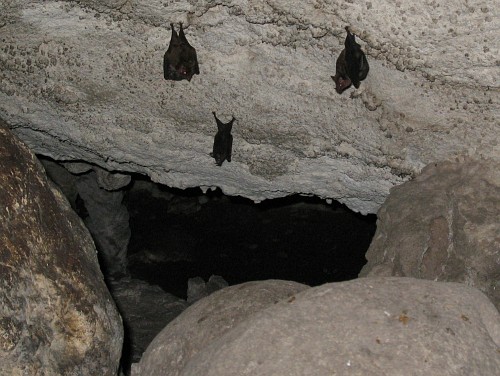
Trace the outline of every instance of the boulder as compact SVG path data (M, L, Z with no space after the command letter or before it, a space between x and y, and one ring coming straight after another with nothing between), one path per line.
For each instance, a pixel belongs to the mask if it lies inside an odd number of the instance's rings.
M125 333L125 338L124 353L122 363L124 369L129 370L132 363L140 360L143 353L154 338L165 326L187 308L189 303L164 291L158 286L152 285L140 280L126 277L119 280L111 280L109 284L112 295L123 318Z
M368 262L361 271L360 276L404 276L443 281L461 282L480 289L492 300L496 307L500 310L500 162L465 158L450 162L434 163L426 167L416 179L394 188L378 213L377 231L366 255Z
M458 283L447 283L408 278L385 277L381 278L362 278L346 282L327 284L300 292L251 316L206 346L187 363L180 376L251 376L302 375L329 376L334 375L369 376L485 376L498 375L500 371L500 315L487 297L478 290Z
M41 165L32 152L7 130L6 124L0 121L0 375L42 375L50 376L73 375L117 375L123 340L122 322L105 284L98 263L95 246L88 231L62 194L47 178Z
M237 325L255 313L308 288L308 286L294 282L277 280L249 282L232 286L217 291L193 304L162 330L148 347L139 364L133 367L132 375L165 376L179 375L192 357Z

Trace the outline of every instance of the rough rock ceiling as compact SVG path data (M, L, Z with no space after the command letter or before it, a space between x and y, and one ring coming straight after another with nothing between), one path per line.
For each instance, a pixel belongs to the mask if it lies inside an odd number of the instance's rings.
M496 0L479 1L472 5L462 1L428 1L417 4L409 0L355 1L308 1L298 0L204 1L200 0L2 1L0 49L0 115L35 152L63 161L87 161L112 171L136 172L149 175L154 181L181 188L199 186L203 189L220 186L226 194L244 196L257 201L298 193L335 199L362 213L375 213L392 187L414 176L425 164L462 155L500 159L500 89L499 49L500 9ZM201 74L190 81L172 82L163 80L162 59L170 38L170 22L182 22L189 42L197 49ZM335 61L343 46L346 24L356 33L370 63L370 74L358 90L351 89L338 96L331 77L335 72ZM232 162L217 167L209 154L217 128L210 112L215 111L223 122L235 116Z

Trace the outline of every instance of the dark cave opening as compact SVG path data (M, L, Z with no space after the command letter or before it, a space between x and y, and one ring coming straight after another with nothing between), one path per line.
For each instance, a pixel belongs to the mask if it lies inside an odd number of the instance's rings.
M201 276L206 282L211 275L219 275L231 285L253 280L276 279L292 280L313 286L328 283L355 279L366 261L365 255L376 228L376 215L364 216L353 212L343 205L335 202L328 204L319 198L295 195L279 199L269 200L256 204L246 198L225 196L219 189L203 193L197 188L184 190L169 188L137 176L123 200L130 213L131 238L128 249L129 270L132 277L158 285L168 292L185 299L188 279Z
M376 229L376 215L364 216L353 212L343 205L336 202L329 204L319 198L296 195L255 204L246 198L226 196L218 189L204 193L198 188L181 190L154 183L148 178L137 174L131 175L132 184L109 190L99 182L98 167L89 165L73 173L49 158L41 158L49 176L57 183L78 215L83 219L94 239L105 280L122 316L125 334L121 364L125 374L129 374L132 363L138 362L147 347L159 331L193 302L226 284L233 285L249 281L272 279L292 280L312 286L355 279L366 262L365 255ZM223 277L213 284L202 282L196 294L188 295L188 280L197 277L196 283L200 283L200 277L206 282L213 275ZM119 277L110 272L117 263L124 266L125 253L128 266Z

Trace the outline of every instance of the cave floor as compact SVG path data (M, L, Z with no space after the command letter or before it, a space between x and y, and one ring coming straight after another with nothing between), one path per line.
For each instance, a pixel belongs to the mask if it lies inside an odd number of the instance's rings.
M133 189L128 194L125 201L130 213L130 225L132 234L129 246L129 269L132 277L158 285L171 294L186 299L187 279L199 276L206 281L212 275L220 275L231 285L253 280L274 279L292 280L313 286L329 282L355 279L366 261L364 257L375 231L376 216L363 216L352 212L341 205L328 205L318 199L297 196L256 204L241 198L234 198L209 193L201 201L199 196L179 190L180 196L167 199L155 197L147 190Z

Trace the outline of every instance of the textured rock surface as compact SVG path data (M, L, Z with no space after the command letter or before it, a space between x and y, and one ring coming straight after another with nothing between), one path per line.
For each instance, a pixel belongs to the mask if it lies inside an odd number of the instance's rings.
M185 376L282 375L309 375L322 376L341 375L364 376L398 376L410 374L416 376L477 376L496 375L500 369L500 315L488 299L479 291L461 284L436 282L407 278L362 278L353 281L329 284L309 289L253 315L202 350L189 362L181 374Z
M32 153L8 131L5 124L0 121L0 375L34 375L41 374L49 376L72 375L116 375L123 339L122 324L114 303L104 283L97 260L95 248L89 233L61 193L49 183L40 164Z
M403 182L430 162L450 158L458 154L487 155L500 160L499 125L500 113L498 56L500 19L497 0L482 0L466 6L460 1L415 3L411 1L314 1L254 0L245 2L225 0L215 2L178 0L40 1L2 1L0 52L0 114L7 119L12 129L36 152L61 160L84 160L115 171L134 171L149 175L155 181L179 188L220 186L228 195L241 195L256 200L284 196L295 192L336 199L357 211L375 213L393 185ZM344 28L348 23L357 34L370 62L370 74L358 92L350 91L337 96L332 79L336 58L343 47ZM197 49L201 73L189 82L166 82L162 76L162 58L170 37L169 23L183 21L189 41ZM217 111L224 121L235 115L233 161L219 168L209 156L216 128L210 111Z
M123 364L125 369L129 369L131 362L138 362L146 348L160 331L172 320L188 307L187 302L166 292L159 287L147 283L136 279L124 278L118 281L111 281L110 286L111 292L121 314L123 318L125 329L126 342L124 348L124 359Z
M187 302L191 304L211 294L216 291L226 287L228 287L228 283L220 276L215 275L211 275L206 283L202 277L196 277L188 279L187 298Z
M127 249L131 234L129 223L129 212L123 204L124 191L118 190L130 184L130 175L112 174L98 167L82 163L65 163L64 167L53 161L46 159L41 160L48 175L61 189L76 211L83 210L84 214L80 213L93 238L98 250L101 267L106 276L123 276L127 274ZM78 196L82 199L83 205L79 206L76 201Z
M197 353L253 314L310 287L295 282L276 280L250 282L232 286L218 291L192 305L178 317L162 330L149 346L139 364L134 366L132 375L165 376L179 375L184 367Z
M100 187L98 183L98 174L93 171L77 176L76 185L79 193L84 202L88 215L84 220L85 224L91 233L99 253L102 268L106 276L122 277L127 274L127 248L131 234L129 223L129 215L128 211L123 203L124 190L109 191Z
M404 276L443 281L462 282L480 289L491 299L500 310L500 162L466 160L429 165L415 180L392 189L390 194L378 214L377 230L366 256L368 262L361 271L360 276Z

